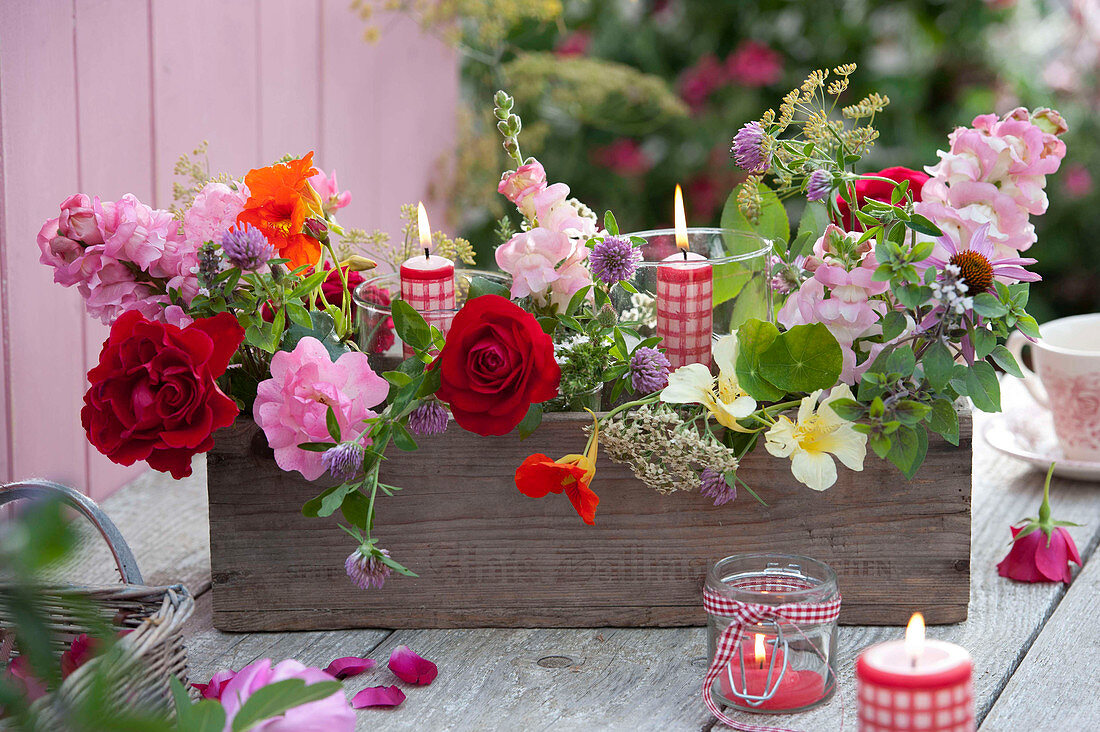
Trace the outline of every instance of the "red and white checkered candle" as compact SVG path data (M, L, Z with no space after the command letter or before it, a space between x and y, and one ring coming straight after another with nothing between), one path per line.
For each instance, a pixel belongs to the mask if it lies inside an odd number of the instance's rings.
M933 640L924 640L924 620L918 613L911 621L904 640L885 642L866 648L857 660L858 704L859 731L866 732L972 732L976 729L972 679L972 661L968 651L954 644Z
M429 325L433 325L446 335L452 321L455 301L454 263L449 259L430 253L431 235L427 217L422 202L418 206L418 229L423 252L408 259L400 266L401 298L424 316ZM414 352L408 345L403 345L404 358L412 356Z
M657 267L656 286L657 335L662 339L661 344L673 370L691 363L701 363L709 366L711 361L713 298L712 266L703 255L688 252L688 241L681 189L677 184L675 203L675 226L677 246L680 251L664 259Z

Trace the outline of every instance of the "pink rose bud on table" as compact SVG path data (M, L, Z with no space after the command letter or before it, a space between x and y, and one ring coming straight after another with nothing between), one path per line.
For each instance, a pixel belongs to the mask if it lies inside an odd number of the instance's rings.
M1049 496L1050 483L1054 467L1053 463L1046 476L1043 501L1039 510L1038 519L1026 518L1022 527L1011 527L1013 542L1010 552L997 566L999 575L1015 580L1026 582L1070 582L1073 577L1068 562L1073 562L1081 566L1082 562L1072 537L1063 526L1076 526L1076 523L1052 520Z

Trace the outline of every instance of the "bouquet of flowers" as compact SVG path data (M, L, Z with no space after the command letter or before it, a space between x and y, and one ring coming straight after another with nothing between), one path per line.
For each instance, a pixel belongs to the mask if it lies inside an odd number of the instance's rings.
M739 461L761 441L772 456L790 460L794 478L818 491L837 481L837 463L862 471L867 446L911 477L922 463L930 430L958 443L955 400L966 395L982 410L1000 409L995 365L1014 374L1018 369L1002 342L1013 327L1037 336L1036 322L1025 312L1033 260L1020 255L1036 239L1028 217L1046 210L1045 181L1064 157L1065 122L1051 109L982 116L951 134L950 148L927 173L894 168L868 175L854 169L877 135L872 122L889 100L874 94L850 106L837 107L855 65L815 72L778 107L738 131L731 152L750 177L732 193L723 224L773 241L770 286L783 303L776 320L750 319L714 341L711 363L689 363L673 370L654 328L654 299L633 285L645 239L622 234L611 211L599 218L519 148L521 121L508 94L497 92L494 111L513 169L504 174L497 190L514 204L521 220L501 219L495 259L510 285L475 276L445 333L403 300L378 291L360 275L379 259L396 264L408 255L418 232L410 210L403 243L340 226L335 215L351 198L306 155L247 172L243 179L209 174L184 160L195 185L179 188L175 211L154 210L128 194L116 203L74 194L38 234L42 262L55 269L55 282L79 289L89 312L111 326L80 415L90 441L109 458L126 466L140 460L177 478L190 474L192 457L211 448L216 430L249 413L263 431L281 469L335 482L302 507L307 516L340 515L357 546L345 562L348 576L363 589L381 586L392 572L416 576L381 547L373 533L376 501L401 489L384 481L384 458L390 443L405 451L447 429L450 420L480 436L533 433L546 410L591 410L593 421L580 451L557 458L534 453L516 467L515 488L530 498L563 493L585 523L594 524L599 498L593 489L598 449L630 467L640 481L661 492L696 489L719 505L735 498L739 486L762 500L738 474ZM389 303L391 316L370 349L391 350L394 333L413 354L380 373L359 346L352 293L358 286ZM438 249L472 264L470 243L437 235ZM793 238L782 199L802 196L807 201Z

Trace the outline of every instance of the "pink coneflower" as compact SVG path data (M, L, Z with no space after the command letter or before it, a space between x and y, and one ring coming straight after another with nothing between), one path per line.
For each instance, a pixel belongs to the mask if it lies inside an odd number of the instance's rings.
M942 271L949 263L959 268L959 278L967 287L967 292L972 295L992 291L995 279L1008 283L1040 281L1041 276L1024 268L1038 261L1032 258L1001 256L988 237L989 223L976 230L967 246L962 248L949 236L940 237L938 246L931 256L918 265L921 273L931 265Z

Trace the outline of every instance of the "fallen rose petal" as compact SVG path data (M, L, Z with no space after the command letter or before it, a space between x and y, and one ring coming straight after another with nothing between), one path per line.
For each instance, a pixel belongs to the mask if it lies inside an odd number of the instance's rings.
M385 706L395 707L399 705L406 699L406 695L394 684L388 687L380 686L365 688L354 696L351 703L353 708L358 709L370 707Z
M339 680L358 675L375 667L376 663L373 659L356 657L341 657L333 661L323 670Z
M66 678L77 669L93 657L97 650L98 642L84 633L74 638L69 647L62 655L60 660L62 679Z
M198 683L193 683L192 686L199 691L202 698L209 699L220 700L222 691L227 683L235 677L237 672L230 670L222 670L214 674L208 683L204 684Z
M404 682L417 685L429 685L437 677L438 672L437 665L423 658L414 652L407 646L403 645L396 647L391 654L388 664L389 669Z

